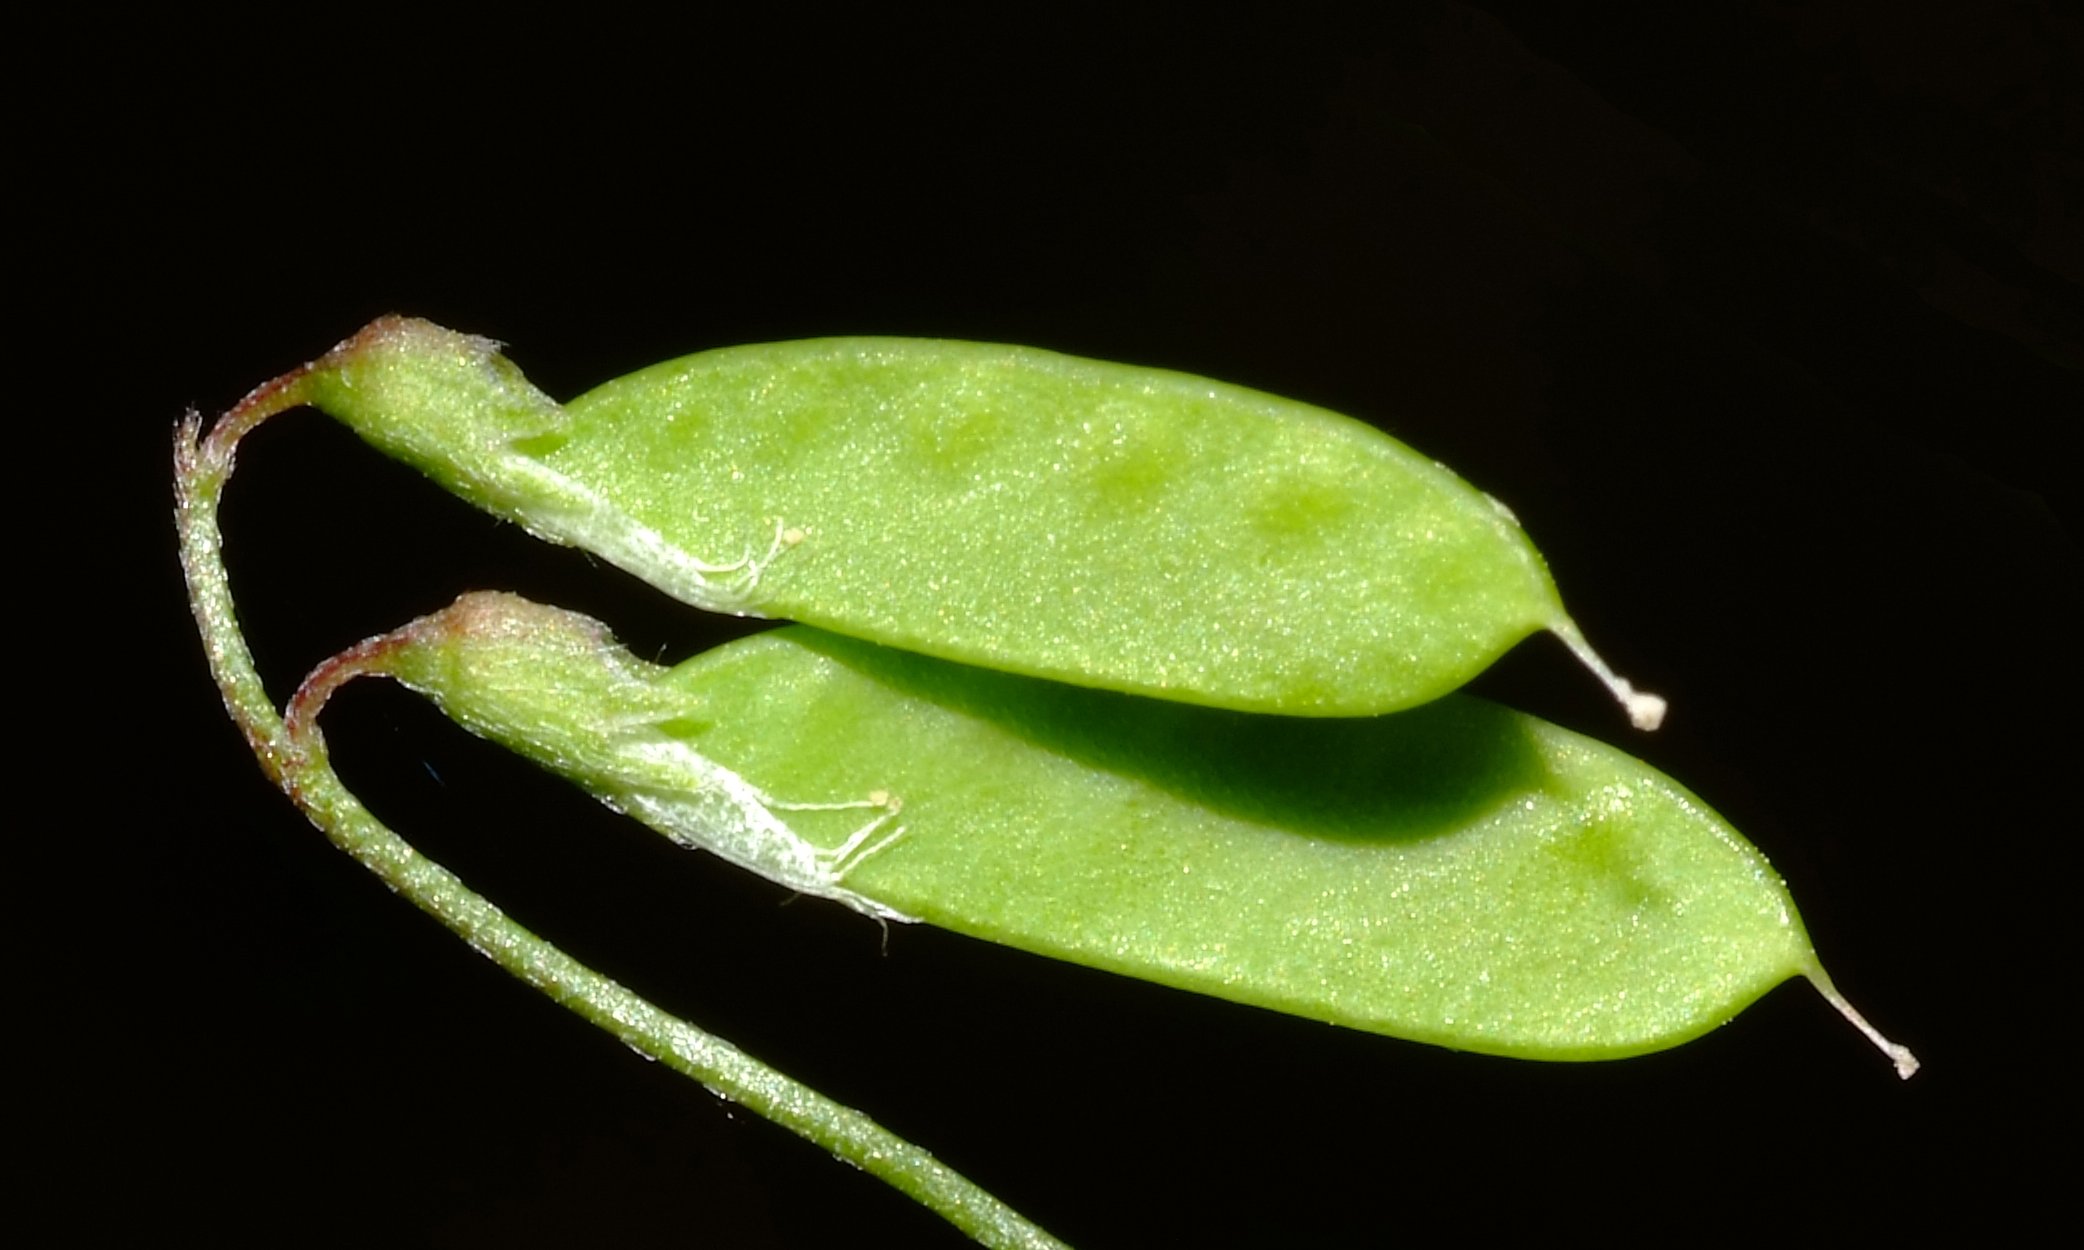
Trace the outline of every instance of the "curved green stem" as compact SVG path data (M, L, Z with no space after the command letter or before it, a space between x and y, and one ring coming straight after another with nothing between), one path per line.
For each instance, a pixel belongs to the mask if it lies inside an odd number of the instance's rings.
M919 1147L646 1000L529 931L377 820L338 779L316 731L293 733L269 699L241 633L220 551L219 504L240 436L269 415L306 402L314 372L326 369L331 356L253 391L204 438L199 416L192 412L176 429L177 527L192 609L226 706L268 775L335 844L497 964L625 1043L889 1183L987 1246L1042 1247L1062 1244ZM352 675L349 664L332 669L339 679Z

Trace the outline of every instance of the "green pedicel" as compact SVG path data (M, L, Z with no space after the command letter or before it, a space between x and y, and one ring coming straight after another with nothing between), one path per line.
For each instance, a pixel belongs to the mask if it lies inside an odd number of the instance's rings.
M983 1244L1015 1250L1061 1250L1062 1244L917 1146L645 1000L527 930L383 825L347 790L333 770L313 717L323 701L324 673L343 679L387 650L391 639L376 639L322 667L285 723L269 699L240 630L221 553L218 511L239 436L253 424L248 415L278 398L281 383L260 389L205 440L193 414L176 429L176 521L190 602L213 676L232 716L268 776L335 845L506 971L631 1047L894 1186ZM438 1122L445 1109L422 1105L416 1113Z
M1047 955L1341 1025L1468 1050L1546 1060L1604 1060L1669 1047L1713 1029L1782 980L1806 975L1909 1074L1916 1061L1871 1030L1830 986L1784 887L1760 854L1679 785L1621 752L1521 714L1461 695L1395 717L1336 721L1257 717L1098 692L955 665L801 627L763 634L665 669L635 659L591 619L503 594L475 594L319 670L292 708L291 724L307 721L332 687L360 672L385 672L434 699L454 720L567 776L682 843L712 850L784 884L889 919L914 918Z
M1419 705L1457 688L1530 633L1551 630L1608 684L1640 728L1655 728L1664 702L1631 689L1595 656L1565 611L1542 559L1505 508L1437 464L1368 426L1320 409L1211 380L1006 346L906 339L831 339L716 350L641 370L561 407L532 386L489 342L404 318L385 318L282 382L245 417L312 403L457 494L552 541L583 547L688 603L712 610L800 620L835 632L984 667L1210 706L1308 716L1365 716Z

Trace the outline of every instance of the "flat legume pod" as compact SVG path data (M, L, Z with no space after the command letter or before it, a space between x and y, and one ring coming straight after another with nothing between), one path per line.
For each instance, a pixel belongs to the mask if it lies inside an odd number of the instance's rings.
M1421 704L1461 685L1529 633L1553 630L1616 691L1639 726L1654 727L1664 706L1613 675L1580 637L1539 554L1506 509L1446 469L1368 426L1318 408L1207 379L1008 346L900 339L830 339L715 350L642 370L561 407L535 389L486 342L416 321L385 319L286 382L272 407L311 401L461 495L552 540L582 547L704 609L800 620L851 636L994 669L1211 706L1312 716L1369 715Z
M1093 691L957 665L800 627L762 634L666 669L635 659L589 619L506 595L479 594L359 650L349 665L320 670L298 702L307 708L353 672L383 671L426 693L463 725L541 762L682 843L715 851L796 890L835 899L881 919L916 919L1074 962L1379 1033L1483 1052L1560 1061L1612 1058L1668 1047L1710 1030L1785 978L1806 975L1865 1030L1828 983L1785 888L1761 855L1684 788L1624 753L1511 710L1458 694L1402 715L1351 721L1267 718ZM1915 1061L1868 1030L1907 1073Z

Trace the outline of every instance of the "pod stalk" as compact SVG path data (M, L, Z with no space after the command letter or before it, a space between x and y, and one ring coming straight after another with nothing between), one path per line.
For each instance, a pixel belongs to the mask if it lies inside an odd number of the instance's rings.
M222 558L218 508L240 438L270 415L308 402L308 382L336 353L254 390L205 438L200 416L192 412L175 428L176 520L191 603L214 678L229 710L267 774L333 843L505 970L636 1050L696 1080L719 1097L738 1103L892 1185L986 1246L1057 1248L1063 1244L916 1145L635 994L521 925L377 820L331 770L315 719L330 690L362 673L383 671L384 653L397 644L396 634L373 640L320 667L294 702L287 725L265 690L241 631Z

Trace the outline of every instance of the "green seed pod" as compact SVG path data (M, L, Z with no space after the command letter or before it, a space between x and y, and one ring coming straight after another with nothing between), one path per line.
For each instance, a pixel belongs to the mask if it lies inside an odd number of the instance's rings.
M396 317L378 322L279 386L251 415L312 403L457 494L552 541L583 547L688 603L712 610L799 620L842 634L988 668L1214 707L1313 716L1367 716L1426 703L1463 684L1529 633L1551 630L1609 685L1639 727L1655 728L1665 705L1611 674L1565 612L1544 562L1506 509L1444 468L1366 425L1321 409L1206 379L1007 346L899 339L827 339L710 351L637 372L561 407L534 388L488 342Z
M464 726L537 760L683 844L709 849L799 892L835 899L882 920L916 919L1058 958L1360 1029L1474 1051L1548 1060L1598 1060L1662 1049L1711 1030L1785 978L1807 976L1910 1075L1916 1060L1872 1031L1830 986L1782 883L1757 851L1671 779L1609 747L1473 697L1451 696L1404 715L1358 720L1264 718L1087 690L951 664L802 627L767 633L663 669L630 656L593 620L502 594L476 594L319 670L292 706L291 726L306 726L329 690L359 672L384 672L423 692Z

